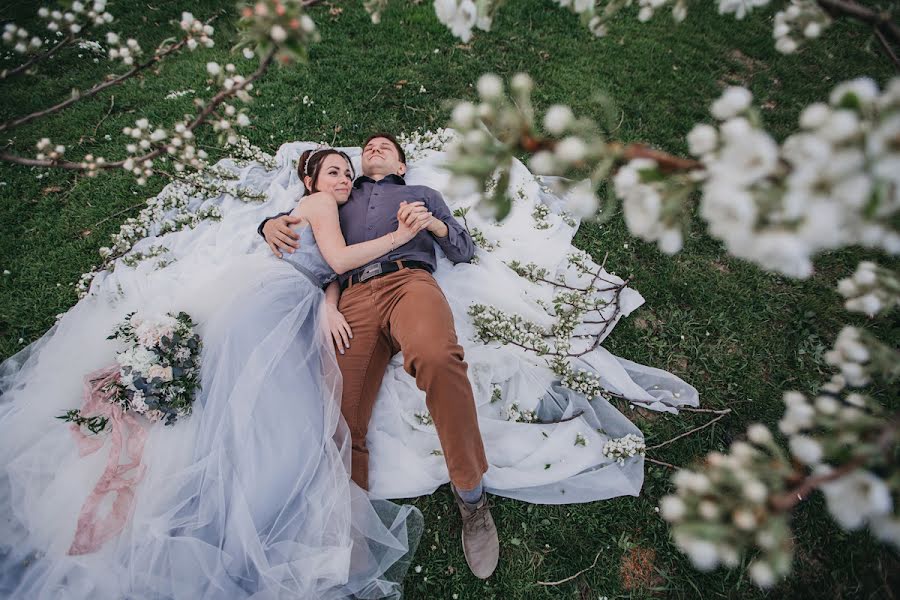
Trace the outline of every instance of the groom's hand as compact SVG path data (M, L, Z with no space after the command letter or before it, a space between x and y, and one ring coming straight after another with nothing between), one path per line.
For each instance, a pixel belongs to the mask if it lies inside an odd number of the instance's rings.
M399 207L397 215L398 222L404 223L406 226L411 228L415 226L417 221L425 220L428 213L428 209L423 201L416 201L409 203L405 201L401 201Z
M299 235L290 228L303 220L301 217L286 215L268 220L263 228L263 234L266 242L274 254L282 259L282 250L291 254L299 247Z
M406 223L407 226L412 227L418 220L419 227L431 233L437 237L444 237L448 235L448 228L444 222L432 216L424 202L420 201L411 203L401 202L398 214L398 221Z

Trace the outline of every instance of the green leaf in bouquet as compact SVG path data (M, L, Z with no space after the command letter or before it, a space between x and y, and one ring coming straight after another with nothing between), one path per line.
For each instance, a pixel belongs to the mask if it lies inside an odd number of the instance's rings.
M66 414L57 416L56 418L64 421L73 423L77 425L86 427L94 435L101 433L106 427L108 423L108 418L100 416L84 417L78 409L70 409Z

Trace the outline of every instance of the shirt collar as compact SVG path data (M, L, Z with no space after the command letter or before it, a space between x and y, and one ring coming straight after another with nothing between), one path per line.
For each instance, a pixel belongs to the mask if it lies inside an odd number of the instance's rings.
M353 186L355 188L360 188L362 184L367 182L376 184L383 183L389 183L397 185L405 185L405 180L401 175L395 174L389 174L378 182L368 176L362 175L355 180Z

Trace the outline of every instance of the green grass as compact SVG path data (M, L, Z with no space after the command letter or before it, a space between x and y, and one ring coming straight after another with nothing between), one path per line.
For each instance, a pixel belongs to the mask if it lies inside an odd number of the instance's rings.
M326 6L313 9L324 40L312 48L310 65L274 69L257 86L250 140L270 151L291 140L324 140L352 146L374 130L409 131L443 126L448 118L447 98L474 99L474 81L487 70L505 77L526 70L535 79L538 108L565 101L578 112L600 116L599 94L612 96L620 112L616 135L624 141L644 141L673 152L686 152L685 135L696 122L707 120L709 105L725 84L748 85L764 109L764 117L778 136L789 134L802 107L823 97L840 80L869 74L884 83L891 73L888 61L868 48L870 36L860 27L839 24L794 57L776 54L771 37L772 8L740 22L717 15L710 1L692 10L686 22L676 28L666 14L639 25L633 8L615 21L608 39L593 39L574 17L548 0L522 0L505 5L491 33L479 33L470 45L460 45L435 18L429 2L393 1L380 26L372 26L358 3L341 4L342 14L330 17ZM642 496L584 505L548 507L497 498L495 511L503 553L497 574L485 583L468 574L458 539L460 523L447 488L412 501L425 512L427 529L406 583L407 598L584 598L611 597L722 598L881 598L900 586L898 557L862 533L842 533L827 517L819 498L803 504L794 521L798 545L794 576L767 595L753 588L742 569L698 574L670 542L667 528L653 509L669 488L667 471L649 464ZM667 447L657 458L679 465L726 445L752 421L775 422L781 413L781 389L807 390L826 377L822 354L847 318L833 287L867 253L849 250L820 258L816 276L805 283L786 280L730 258L695 224L682 253L672 259L628 235L620 214L603 225L584 224L575 243L599 258L608 252L610 269L631 278L648 303L622 324L605 344L615 354L674 372L699 388L704 407L734 409L733 414L709 429ZM44 333L76 300L73 283L100 261L96 251L147 196L159 191L162 180L141 189L120 172L92 180L65 173L46 173L2 165L0 177L0 269L12 272L0 278L0 358L6 358ZM142 116L162 125L191 111L190 96L164 101L167 92L191 88L204 93L206 61L234 62L249 72L250 64L226 52L235 40L233 3L198 0L189 7L201 19L216 14L216 47L165 62L160 74L132 81L40 123L16 130L0 142L27 155L43 135L67 146L71 157L89 153L121 157L121 128ZM0 119L36 110L103 75L107 68L72 49L33 76L0 84ZM111 4L118 30L135 35L145 50L178 31L171 23L185 4L161 0L149 4L122 0ZM642 416L631 412L652 445L702 423L705 415ZM623 567L623 558L653 551L653 569L640 571L653 586L625 588L634 571ZM29 2L0 6L0 19L12 19L36 31ZM879 322L872 327L883 340L900 340L899 323ZM590 565L599 551L597 566L562 586L542 587L535 582L561 580ZM304 107L306 94L316 103Z

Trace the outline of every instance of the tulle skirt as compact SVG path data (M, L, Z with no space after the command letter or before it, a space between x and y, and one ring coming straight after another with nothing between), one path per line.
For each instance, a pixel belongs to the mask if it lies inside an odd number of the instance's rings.
M52 417L78 405L81 376L113 361L115 347L104 338L127 306L104 306L96 298L81 302L37 343L0 365L0 511L0 596L23 598L174 598L181 599L394 597L423 527L418 510L369 497L349 480L349 436L340 414L341 377L321 317L323 293L303 275L278 261L256 256L253 277L200 327L204 341L202 386L191 416L170 427L150 425L143 456L145 468L125 530L92 554L68 556L80 508L103 470L104 450L81 458L68 428Z

